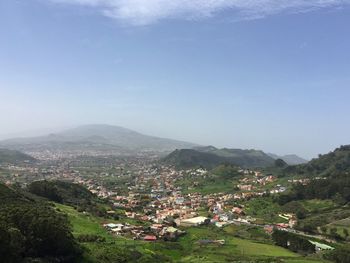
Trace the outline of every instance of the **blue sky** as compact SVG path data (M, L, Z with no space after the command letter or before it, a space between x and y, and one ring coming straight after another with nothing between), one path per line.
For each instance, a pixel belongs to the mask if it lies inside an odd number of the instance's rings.
M255 148L279 154L295 153L308 158L327 152L342 144L349 144L350 82L350 1L324 0L263 0L259 1L227 0L193 0L28 0L24 1L2 0L0 6L0 105L0 138L29 131L48 131L88 123L105 123L123 126L148 134L222 147Z

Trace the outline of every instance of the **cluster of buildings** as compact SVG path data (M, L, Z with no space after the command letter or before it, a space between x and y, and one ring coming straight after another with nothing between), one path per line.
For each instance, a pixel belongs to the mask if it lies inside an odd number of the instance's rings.
M265 185L276 181L276 177L269 175L265 176L261 172L252 170L238 170L244 177L239 180L238 191L230 193L215 193L211 194L191 193L185 194L180 184L187 180L195 185L196 180L205 179L208 175L208 171L201 168L178 171L171 167L152 163L141 158L127 159L127 167L122 160L108 166L101 166L101 169L89 169L89 159L86 160L86 166L76 167L67 159L44 168L31 168L11 167L12 170L28 171L39 179L61 179L84 185L93 193L102 198L108 199L113 205L114 209L125 211L124 216L142 224L112 223L107 223L103 225L110 233L149 241L161 239L173 239L185 233L178 228L206 224L213 224L218 227L222 227L228 224L249 224L254 223L255 219L245 215L244 206L236 204L250 198L263 196L268 193L281 193L287 189L279 184L268 190L263 189ZM105 179L119 180L125 178L129 178L122 184L111 184L105 183ZM289 222L289 227L294 226Z
M166 241L175 240L182 235L186 233L172 226L167 225L163 224L153 224L148 226L142 225L137 226L126 223L106 223L102 225L112 234L119 236L123 236L131 238L135 240L155 241L160 239Z

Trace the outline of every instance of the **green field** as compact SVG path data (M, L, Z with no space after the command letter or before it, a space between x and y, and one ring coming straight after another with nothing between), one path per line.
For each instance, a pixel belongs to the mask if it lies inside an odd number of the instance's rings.
M299 257L299 255L277 246L252 241L234 237L233 234L234 230L230 231L221 230L214 227L198 227L187 229L187 235L180 239L180 244L182 244L185 249L185 256L182 260L182 262L227 262L231 259L253 259L273 257L283 257L290 258ZM214 245L200 246L197 241L202 239L225 240L225 245L221 246Z

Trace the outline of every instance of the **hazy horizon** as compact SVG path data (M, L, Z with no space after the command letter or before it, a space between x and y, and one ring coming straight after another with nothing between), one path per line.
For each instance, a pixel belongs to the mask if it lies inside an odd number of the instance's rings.
M32 130L22 131L16 133L8 134L0 134L0 141L11 139L22 138L27 138L45 136L52 134L56 134L80 127L85 126L97 125L108 126L113 126L120 127L128 129L128 127L123 127L119 125L115 124L99 123L95 124L89 123L85 123L87 124L75 125L61 127L49 128ZM228 145L224 144L222 145L194 142L196 141L182 140L187 142L196 144L200 146L213 146L219 148L233 148L250 149L261 150L267 153L276 154L280 156L295 154L305 159L310 160L317 157L320 154L325 154L337 148L342 145L335 146L328 151L319 153L313 156L307 156L303 154L298 154L294 152L273 152L266 149L262 149L254 147L255 146L249 147L238 147L235 145ZM140 131L130 129L130 130L146 135L151 136L168 139L179 140L181 141L181 139L175 138L165 137L155 134L150 134L144 133Z
M0 113L0 140L22 134L42 135L86 124L109 124L127 128L149 135L220 147L258 149L281 155L294 154L310 159L321 153L326 153L341 145L349 144L350 84L350 1L298 1L232 1L132 0L128 1L72 0L33 0L23 1L5 0L0 2Z

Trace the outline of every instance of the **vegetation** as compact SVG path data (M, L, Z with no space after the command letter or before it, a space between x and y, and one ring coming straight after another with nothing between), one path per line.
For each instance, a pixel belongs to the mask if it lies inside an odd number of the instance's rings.
M304 258L300 255L286 249L273 245L270 236L266 235L262 230L255 227L248 227L231 225L222 229L212 226L207 226L188 228L184 229L187 233L176 242L161 242L149 243L138 240L132 240L121 237L116 237L109 234L100 224L105 220L88 214L82 214L70 207L62 205L56 205L59 209L67 214L73 226L73 234L77 237L87 234L106 239L104 242L82 242L81 245L84 249L84 253L83 262L100 262L104 263L115 262L206 262L230 262L234 261L265 262L273 262L283 258L283 262L300 263L321 262L318 260L313 260L308 258ZM222 246L212 245L200 245L198 241L203 239L218 240L224 239L226 244Z
M59 181L48 181L45 180L41 181L36 181L32 183L28 186L28 191L33 194L46 198L50 200L58 203L71 205L75 207L80 211L87 211L96 215L101 216L107 216L106 209L102 202L99 198L84 187L80 185L67 182Z
M310 254L308 253L314 253L315 251L315 246L306 239L302 237L285 231L275 230L272 235L272 237L275 243L279 246L281 246L289 249L295 252Z
M230 164L246 168L257 167L263 167L273 165L274 159L269 156L261 151L253 150L227 149L217 149L214 147L203 147L201 148L176 150L163 159L164 163L175 166L179 169L186 169L191 168L202 167L208 169L212 169L221 164Z
M216 175L222 179L224 180L228 179L232 179L232 178L241 176L241 173L238 172L238 168L235 166L231 164L222 164L218 166L211 171L214 175Z
M66 215L59 213L53 208L46 203L31 199L12 189L0 184L0 196L1 200L0 207L0 253L2 262L21 262L27 260L38 260L35 262L73 262L80 256L81 251L71 233L70 225Z
M31 156L18 151L13 150L3 149L0 148L0 164L3 163L10 163L12 164L24 162L33 162L37 160Z
M294 166L290 166L285 169L286 174L296 174L310 176L310 177L314 176L318 176L325 177L331 176L333 177L340 174L349 174L350 170L350 145L346 145L336 149L334 151L327 154L321 155L317 158L316 158L305 164Z
M332 176L326 179L316 180L317 179L312 180L309 184L305 185L299 184L295 185L290 193L282 195L279 197L278 201L281 205L294 200L321 199L332 199L340 205L343 205L350 201L350 176L346 174Z
M350 247L348 246L346 247L341 247L334 250L326 255L326 258L333 261L337 263L346 263L350 262Z
M237 167L230 164L223 164L216 167L205 175L200 177L187 174L184 179L177 182L177 185L182 187L184 189L184 193L197 192L204 194L230 192L236 190L235 184L239 183L237 179L241 178L241 173L239 172Z
M283 221L283 219L279 217L278 218L278 214L281 210L281 207L276 203L275 203L271 197L261 197L263 198L258 198L249 200L244 203L245 207L245 210L246 214L255 218L262 220L262 223L272 223L277 221Z

